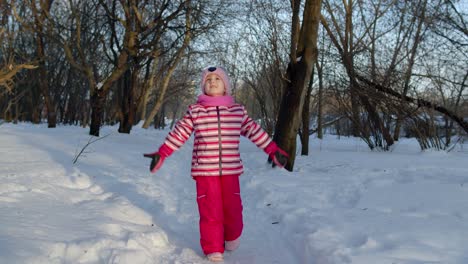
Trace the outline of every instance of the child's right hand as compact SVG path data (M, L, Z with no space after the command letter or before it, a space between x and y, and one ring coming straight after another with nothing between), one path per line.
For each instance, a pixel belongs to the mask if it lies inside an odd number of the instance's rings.
M144 157L150 158L152 159L150 165L150 171L151 173L155 173L162 165L163 161L164 161L165 157L158 152L154 152L156 153L152 153L144 154Z

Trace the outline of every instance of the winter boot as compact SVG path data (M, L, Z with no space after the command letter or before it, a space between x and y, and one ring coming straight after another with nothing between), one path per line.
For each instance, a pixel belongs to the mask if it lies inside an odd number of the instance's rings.
M229 251L233 251L237 249L239 247L240 243L240 237L236 239L231 241L226 241L225 244L225 249Z
M208 260L210 260L212 262L223 262L224 258L223 260L223 254L219 252L213 252L215 253L211 253L207 255Z

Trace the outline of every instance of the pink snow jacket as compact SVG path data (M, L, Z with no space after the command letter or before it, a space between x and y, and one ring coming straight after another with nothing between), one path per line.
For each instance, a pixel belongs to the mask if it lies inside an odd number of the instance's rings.
M240 135L247 137L260 148L264 150L272 141L266 132L256 123L249 117L244 107L239 104L212 106L208 106L197 103L190 105L186 113L182 119L178 121L174 128L168 135L164 143L173 150L178 150L189 138L194 131L195 136L192 158L191 177L204 176L240 175L243 171L243 166L239 151Z

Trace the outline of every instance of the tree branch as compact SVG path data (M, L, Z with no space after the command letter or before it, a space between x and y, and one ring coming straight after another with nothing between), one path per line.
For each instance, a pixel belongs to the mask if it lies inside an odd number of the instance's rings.
M468 122L464 121L463 117L460 117L451 111L444 107L420 98L413 98L409 96L401 94L389 88L373 82L362 76L356 74L356 78L360 81L368 85L369 86L374 88L381 92L394 97L400 98L404 101L415 104L419 107L424 107L433 109L445 115L460 125L464 130L464 131L468 133Z
M111 133L104 136L100 137L97 137L94 141L93 139L92 141L93 137L90 137L88 141L88 142L75 157L73 161L73 165L74 164L78 161L78 159L84 152L87 147L91 144L99 140L101 140L110 135L111 135Z

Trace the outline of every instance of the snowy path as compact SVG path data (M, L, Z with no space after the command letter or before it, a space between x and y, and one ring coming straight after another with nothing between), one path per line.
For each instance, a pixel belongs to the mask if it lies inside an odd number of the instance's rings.
M241 179L245 227L240 248L236 252L226 254L224 263L298 263L302 264L381 263L421 264L426 263L468 263L466 248L468 241L468 154L464 151L450 153L436 152L420 153L413 142L403 143L390 153L370 153L362 144L350 139L337 140L330 138L320 145L314 140L310 157L298 157L294 174L270 168L265 164L265 155L247 140L240 145L246 170ZM74 127L63 127L48 129L42 126L3 124L0 128L0 263L208 263L202 256L198 240L198 214L195 198L195 184L189 175L190 167L191 141L168 159L156 176L147 172L148 160L141 157L143 152L154 150L162 141L167 131L144 130L135 128L131 135L112 134L108 137L91 145L86 155L80 158L78 164L72 165L74 154L88 141L87 130ZM103 128L102 135L109 133L116 128Z
M195 192L194 181L187 175L190 153L189 147L174 156L156 176L147 173L147 160L141 158L141 145L124 143L124 147L112 148L112 142L98 142L90 147L91 152L80 158L77 166L70 165L78 146L85 145L87 137L82 135L79 144L73 130L66 134L24 134L20 131L11 130L3 132L1 139L2 175L6 176L0 184L1 222L9 227L0 229L1 238L0 260L7 259L6 263L204 263L198 241L198 211L194 200ZM258 240L246 240L240 251L230 254L231 262L225 263L269 262L272 257L269 253L262 257L251 249L259 250ZM282 243L261 243L268 247L267 253L278 250ZM266 237L264 231L249 231L256 237ZM291 262L288 258L281 256L278 263ZM127 136L111 135L125 142ZM157 145L156 141L151 146L145 149L150 151ZM251 226L246 231L255 229ZM152 142L147 138L146 143Z

